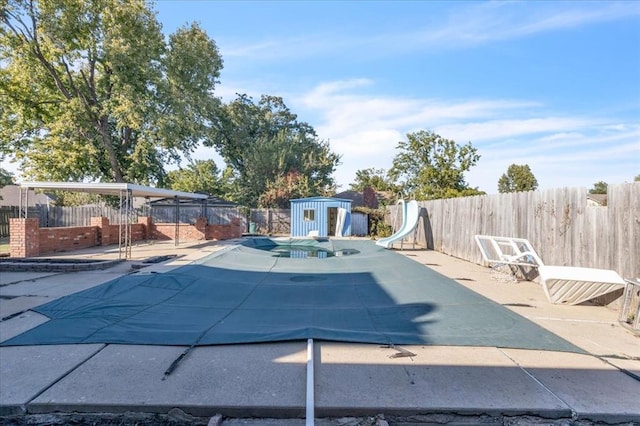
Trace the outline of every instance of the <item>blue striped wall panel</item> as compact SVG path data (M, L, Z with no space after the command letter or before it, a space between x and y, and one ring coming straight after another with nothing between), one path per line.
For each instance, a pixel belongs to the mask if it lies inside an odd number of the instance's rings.
M291 204L291 237L305 237L312 231L318 231L318 236L323 237L327 237L329 231L328 224L330 208L343 208L347 211L346 228L343 233L344 236L350 236L351 200L322 197L307 198L290 200ZM313 220L305 220L305 210L309 211L313 211Z

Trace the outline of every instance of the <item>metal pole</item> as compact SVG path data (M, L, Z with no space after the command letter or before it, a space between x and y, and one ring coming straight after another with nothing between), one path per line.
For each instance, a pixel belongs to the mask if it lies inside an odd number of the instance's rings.
M132 206L132 190L127 190L126 199L126 218L127 220L125 232L126 234L126 245L125 249L126 253L125 255L126 259L129 259L133 256L131 255L132 249L132 213L133 215Z
M122 229L123 213L122 208L123 210L123 192L121 189L119 192L119 225L118 223L119 236L118 240L119 252L118 259L122 259Z
M18 217L22 218L26 218L27 217L26 213L26 209L24 208L25 198L25 192L24 194L25 188L20 187L19 207ZM28 194L28 189L26 189L26 190Z
M307 371L306 394L306 426L313 426L315 417L314 408L314 360L313 351L314 353L313 339L308 339L307 344Z
M178 196L174 197L175 201L175 230L174 245L177 246L179 245L179 201Z

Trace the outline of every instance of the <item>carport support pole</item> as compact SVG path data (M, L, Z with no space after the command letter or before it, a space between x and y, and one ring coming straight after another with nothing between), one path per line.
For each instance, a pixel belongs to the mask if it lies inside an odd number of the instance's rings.
M122 223L125 217L123 213L123 190L119 190L119 210L118 239L118 259L122 259L122 248L123 238Z
M29 193L30 188L26 187L27 188L20 187L19 212L19 218L28 218Z
M179 220L180 216L179 209L179 201L178 196L174 197L175 207L175 230L174 241L174 245L177 246L179 245Z
M313 354L314 350L313 343L313 339L308 339L307 344L307 371L306 394L306 426L314 426L314 419L315 415L314 410L314 358Z

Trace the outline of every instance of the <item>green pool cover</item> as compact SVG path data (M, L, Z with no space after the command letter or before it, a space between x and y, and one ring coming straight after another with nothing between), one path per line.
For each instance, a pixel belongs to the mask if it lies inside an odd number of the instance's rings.
M48 322L4 342L1 346L49 344L100 343L167 345L205 345L300 340L310 338L322 340L384 344L411 344L500 347L579 352L579 348L496 303L471 291L458 283L406 257L377 246L372 241L338 240L323 242L308 240L280 242L265 238L253 238L240 245L215 253L196 263L162 274L131 274L90 289L58 299L34 309L50 318ZM319 257L303 258L315 246L337 254L333 256L310 254ZM288 245L294 245L291 257L281 257Z

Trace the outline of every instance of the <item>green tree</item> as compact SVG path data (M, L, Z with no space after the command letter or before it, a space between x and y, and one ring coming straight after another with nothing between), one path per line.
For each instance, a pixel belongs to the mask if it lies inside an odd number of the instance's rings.
M604 182L605 181L600 181L595 183L594 184L593 188L589 190L590 195L591 194L607 194L608 183Z
M384 169L368 168L366 169L361 169L356 171L355 181L350 184L350 190L354 191L361 192L367 187L370 187L377 191L382 191L399 192L400 188L393 181L388 175Z
M498 189L499 193L523 192L528 191L535 191L538 187L538 182L528 165L521 165L511 164L508 168L506 173L501 176L498 182Z
M277 182L282 182L289 173L296 173L306 178L306 193L301 196L325 195L334 185L332 175L339 162L339 156L331 151L327 142L318 139L314 129L306 123L297 121L297 116L288 109L281 98L263 95L257 104L247 95L240 95L224 107L218 123L219 127L214 141L204 143L215 146L234 173L233 188L233 200L250 207L257 206L262 195Z
M399 142L397 148L399 152L394 158L392 167L389 172L389 176L395 181L401 181L404 194L420 200L457 197L484 194L476 188L471 188L464 179L464 173L476 164L480 156L470 142L465 145L458 145L455 141L444 138L430 131L420 131L407 134L407 141Z
M167 179L168 185L171 189L180 191L201 193L210 195L221 196L226 196L227 189L222 177L220 171L214 161L210 159L208 160L197 160L190 163L187 167L167 172Z
M308 177L304 176L297 172L292 171L283 176L278 176L274 182L268 182L265 191L260 195L259 199L258 206L262 208L290 208L290 200L309 196L312 192Z
M635 176L634 181L639 182L640 180L640 175L636 175L638 176Z
M195 24L178 29L165 40L155 16L144 0L3 0L0 6L0 152L14 154L22 163L25 176L33 179L125 181L146 184L162 184L165 177L164 165L179 161L181 155L190 153L201 140L209 139L219 101L212 94L223 64L215 43Z
M0 188L5 187L3 186L14 184L14 177L12 173L8 171L3 168L0 168ZM0 196L0 200L2 200L2 196Z
M117 205L116 197L82 192L62 191L54 191L48 192L46 193L52 195L54 200L52 203L56 206L72 207L93 204L99 204L104 203L113 206Z
M5 168L0 168L0 188L4 187L2 186L10 185L14 184L14 175L10 172L4 169Z

